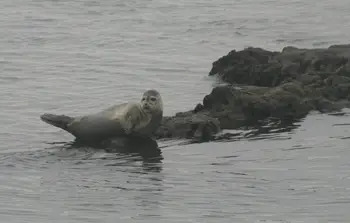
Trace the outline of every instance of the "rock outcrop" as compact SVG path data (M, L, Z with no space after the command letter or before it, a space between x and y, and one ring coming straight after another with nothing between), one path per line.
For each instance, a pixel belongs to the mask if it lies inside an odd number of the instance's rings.
M290 121L304 117L312 110L317 110L321 112L329 112L339 110L345 107L350 107L350 45L335 45L325 49L300 49L293 47L286 47L280 52L273 52L258 48L248 48L241 51L232 51L227 55L214 62L209 75L216 75L226 84L214 88L211 93L205 96L202 103L197 104L193 110L177 114L173 117L165 117L156 134L156 138L191 138L204 141L213 139L218 132L223 129L234 129L246 125L254 124L261 120L272 117L277 119Z

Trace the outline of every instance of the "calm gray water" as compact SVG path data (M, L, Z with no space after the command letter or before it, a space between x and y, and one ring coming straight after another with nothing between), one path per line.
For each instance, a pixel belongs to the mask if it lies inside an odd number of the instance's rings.
M250 138L238 138L234 141L184 145L179 145L179 141L161 142L163 161L154 163L128 156L90 150L68 150L61 144L50 144L56 142L71 142L73 137L40 121L39 115L45 112L73 115L98 111L113 104L137 100L145 89L157 88L163 96L166 116L193 108L214 86L215 80L207 76L212 62L232 50L252 46L280 50L287 45L302 47L326 47L332 44L348 43L350 36L350 2L346 0L281 0L258 1L254 0L181 0L175 1L159 0L129 1L113 0L96 1L86 0L1 0L0 5L0 86L1 90L0 99L0 222L37 222L204 222L348 222L350 205L350 138L349 125L335 125L350 122L350 116L328 116L315 113L298 123L298 127L288 132L274 132Z

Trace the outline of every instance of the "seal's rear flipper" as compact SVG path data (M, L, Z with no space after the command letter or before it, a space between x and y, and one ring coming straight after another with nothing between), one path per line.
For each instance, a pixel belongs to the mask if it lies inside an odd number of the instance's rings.
M73 118L68 116L62 115L46 114L44 114L40 116L41 120L47 123L57 127L61 128L65 130L67 130L68 125L74 120Z

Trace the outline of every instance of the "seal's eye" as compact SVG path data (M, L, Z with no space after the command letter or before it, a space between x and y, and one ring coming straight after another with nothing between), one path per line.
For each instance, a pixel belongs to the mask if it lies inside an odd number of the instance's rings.
M145 101L145 98L142 98L142 101Z
M151 97L151 101L154 101L152 102L156 101L156 98L155 97Z

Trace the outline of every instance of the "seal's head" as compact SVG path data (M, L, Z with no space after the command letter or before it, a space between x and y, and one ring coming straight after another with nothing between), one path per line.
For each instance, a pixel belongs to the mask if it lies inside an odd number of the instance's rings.
M158 91L154 90L147 90L143 95L143 96L141 100L141 106L143 110L147 113L162 113L163 109L163 105L161 97Z

